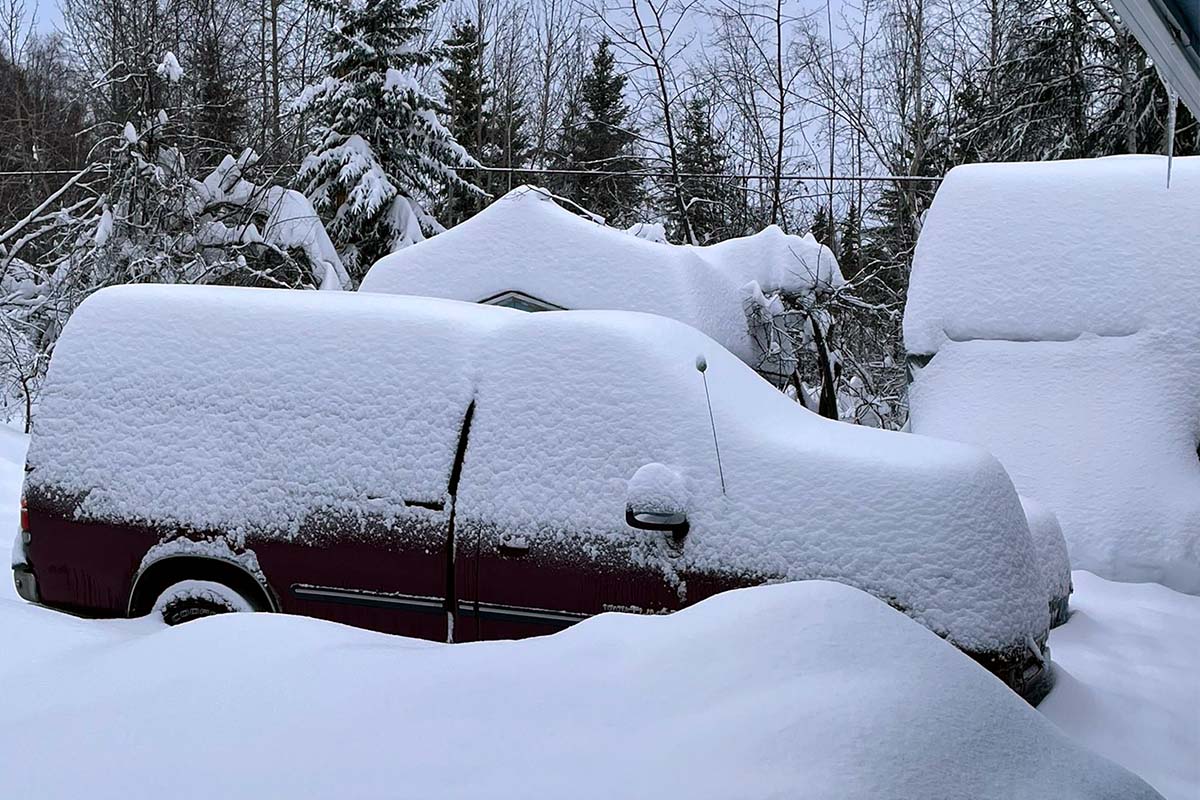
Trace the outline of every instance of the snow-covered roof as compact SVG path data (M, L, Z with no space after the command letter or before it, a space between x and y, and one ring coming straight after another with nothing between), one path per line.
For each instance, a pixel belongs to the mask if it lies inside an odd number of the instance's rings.
M1013 164L979 164L956 167L945 178L927 215L916 250L904 321L905 344L910 353L934 354L945 341L974 339L1069 340L1084 334L1117 337L1153 327L1172 327L1196 336L1200 323L1195 301L1200 289L1200 157L1175 158L1171 186L1167 187L1167 159L1159 156L1120 156L1111 158Z
M1118 580L1154 580L1184 591L1200 592L1200 459L1196 458L1200 416L1200 157L1177 158L1169 190L1164 157L1141 156L1033 164L992 164L955 168L940 188L918 242L905 319L905 339L910 353L937 354L916 375L909 395L913 431L982 445L1000 457L1020 492L1042 501L1058 515L1074 566Z
M785 397L711 339L676 321L644 313L576 311L529 314L502 308L406 296L169 286L126 286L102 290L88 298L68 321L50 365L28 458L31 490L84 494L81 515L287 536L323 508L398 518L430 513L405 502L444 500L458 436L468 404L476 403L456 506L458 517L521 531L535 548L556 549L564 536L581 537L601 548L617 543L676 582L692 570L735 569L761 576L839 579L894 601L931 628L976 653L1020 644L1046 630L1048 614L1032 542L1016 492L997 461L974 447L826 421ZM625 521L628 482L640 468L655 461L678 473L691 526L681 555L667 557L659 537L633 536ZM722 490L699 356L704 356L724 476Z
M24 657L8 659L11 679L0 743L0 762L15 774L37 775L38 800L75 800L82 797L324 800L331 797L537 800L634 798L872 800L899 798L1154 800L1160 796L1144 781L1076 742L969 659L872 597L838 584L808 581L729 592L668 617L604 614L555 635L524 640L448 645L387 636L301 617L267 614L227 614L172 628L81 621L14 603L0 603Z
M1150 56L1156 68L1194 114L1200 116L1200 4L1194 0L1113 0L1113 6L1121 17L1121 21L1134 33L1139 42Z
M668 316L700 329L747 362L757 358L742 307L746 284L755 280L764 291L782 290L799 295L840 283L840 272L832 252L808 237L791 236L772 226L757 234L705 247L678 246L641 238L645 231L633 232L606 227L560 207L546 190L525 186L513 190L470 219L437 236L384 257L372 267L362 282L362 291L439 297L474 302L484 301L514 290L564 308L643 311Z

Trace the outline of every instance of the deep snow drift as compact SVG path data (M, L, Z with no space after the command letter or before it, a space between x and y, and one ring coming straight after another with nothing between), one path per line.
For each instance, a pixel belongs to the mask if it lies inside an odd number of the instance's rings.
M0 731L0 776L28 776L38 798L224 797L599 798L628 797L763 798L802 795L807 798L1097 798L1133 800L1158 796L1138 778L1075 744L977 664L875 598L839 584L809 581L729 592L666 618L605 614L553 636L516 642L440 645L373 634L302 618L252 614L215 617L134 638L128 632L149 622L124 623L125 641L106 647L80 647L67 658L32 660L24 669L6 669L6 723ZM55 617L64 629L95 624Z
M680 246L654 241L588 220L559 206L545 190L525 185L513 190L470 219L433 238L384 257L372 267L363 281L361 291L428 296L478 302L515 290L563 308L628 310L655 313L674 318L701 330L747 363L756 364L762 357L751 338L743 306L747 284L754 281L761 292L781 290L800 295L827 291L843 281L833 253L809 237L787 235L774 225L757 234L705 247Z
M923 227L916 253L904 324L906 347L911 354L933 359L916 373L909 398L913 431L980 444L999 456L1020 492L1044 502L1059 517L1074 566L1116 579L1157 581L1187 592L1200 592L1200 460L1196 451L1200 419L1200 288L1200 158L1176 158L1172 186L1167 190L1165 158L1141 156L1030 164L972 165L953 169L940 188Z
M418 519L427 511L409 502L444 500L465 409L476 403L455 508L462 526L493 525L527 537L531 558L558 553L568 535L576 548L622 547L636 563L652 565L684 593L687 574L732 572L749 578L837 579L894 602L931 629L972 653L1020 654L1049 627L1041 571L1019 500L999 463L976 447L827 421L795 404L706 336L671 319L627 312L556 312L537 314L442 300L383 295L144 285L105 289L86 300L67 323L51 363L29 455L31 489L85 496L77 511L83 518L141 520L161 526L291 537L308 516L328 509ZM633 530L624 521L630 481L642 466L657 462L679 475L691 528L680 552L667 554L662 538ZM726 483L721 487L703 378L695 366L703 355Z
M1088 572L1076 571L1071 621L1053 631L1050 639L1057 675L1055 688L1037 708L1076 740L1139 774L1171 800L1193 800L1200 797L1200 662L1200 597L1185 595L1155 584L1124 584L1107 581Z

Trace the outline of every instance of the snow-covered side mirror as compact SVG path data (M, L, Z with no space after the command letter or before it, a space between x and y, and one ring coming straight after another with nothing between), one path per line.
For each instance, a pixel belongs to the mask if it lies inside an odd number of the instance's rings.
M655 462L641 466L628 482L626 504L626 521L629 526L638 529L667 532L679 540L686 535L689 529L687 513L687 495L683 480L679 473L660 463Z

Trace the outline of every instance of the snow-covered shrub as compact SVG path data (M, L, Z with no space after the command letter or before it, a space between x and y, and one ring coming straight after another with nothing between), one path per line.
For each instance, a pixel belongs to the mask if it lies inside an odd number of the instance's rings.
M59 331L74 308L93 291L111 285L134 282L219 284L338 289L348 284L348 277L315 211L301 193L244 176L256 162L254 152L246 151L238 159L228 156L202 180L193 177L181 152L170 144L170 122L162 112L140 125L128 121L108 142L107 158L95 161L37 206L33 212L0 235L0 412L29 426L37 393ZM167 80L174 68L163 68Z
M192 178L182 152L163 141L170 123L162 114L140 131L128 123L112 157L111 177L95 239L95 250L80 265L91 272L95 286L131 282L209 283L297 288L339 287L346 282L344 270L314 211L300 194L268 184L259 185L243 177L257 159L249 149L236 159L228 156L203 180Z
M756 369L798 402L826 417L869 426L897 430L903 427L907 418L904 374L892 352L900 346L886 335L891 326L880 324L881 318L892 319L899 312L861 299L856 283L845 281L830 283L793 281L765 295L756 283L746 285L743 303L751 333L762 348ZM805 270L807 262L796 252L794 270ZM818 248L815 253L833 258L826 248Z

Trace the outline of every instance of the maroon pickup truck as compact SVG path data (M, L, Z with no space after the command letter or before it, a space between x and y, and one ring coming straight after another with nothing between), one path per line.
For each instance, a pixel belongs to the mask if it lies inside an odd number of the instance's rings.
M1049 689L1048 610L1025 517L1008 477L991 456L966 446L829 422L794 404L705 336L680 323L648 315L608 312L524 312L421 298L220 288L132 286L100 291L77 309L56 346L32 435L14 573L19 593L28 600L90 616L136 616L156 612L172 623L226 610L280 611L440 641L515 638L551 632L600 612L667 613L726 589L779 580L833 579L874 594L966 651L1033 703Z

